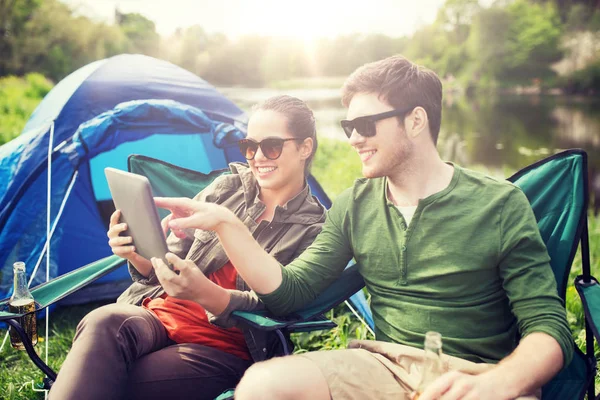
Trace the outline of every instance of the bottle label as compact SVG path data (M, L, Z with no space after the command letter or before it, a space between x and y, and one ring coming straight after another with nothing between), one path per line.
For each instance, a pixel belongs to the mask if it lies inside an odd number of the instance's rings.
M32 345L36 345L38 340L37 329L37 324L35 311L36 307L33 299L19 299L9 302L9 311L16 314L30 313L17 319L20 324L31 341ZM20 337L15 330L11 326L10 331L10 338L12 347L24 351L25 347Z

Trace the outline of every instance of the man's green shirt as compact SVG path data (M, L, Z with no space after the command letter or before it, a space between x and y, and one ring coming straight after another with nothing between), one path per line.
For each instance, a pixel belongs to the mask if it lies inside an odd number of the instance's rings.
M323 229L313 244L298 258L283 269L283 282L274 292L260 297L269 309L278 314L286 314L300 308L314 298L339 276L350 259L355 258L370 294L377 339L422 348L425 333L430 330L442 333L445 353L476 362L496 362L509 354L518 344L518 334L522 337L533 332L544 332L555 338L562 348L566 366L572 356L572 338L566 319L566 312L558 295L546 248L540 236L535 217L527 199L520 189L509 182L501 181L456 166L448 188L419 201L414 217L408 227L401 213L386 197L386 178L360 179L337 198L329 212Z

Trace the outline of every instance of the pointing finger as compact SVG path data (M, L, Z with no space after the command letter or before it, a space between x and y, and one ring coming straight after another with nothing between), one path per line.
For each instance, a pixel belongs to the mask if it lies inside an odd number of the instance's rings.
M169 229L169 228L168 224L171 219L173 215L174 214L169 214L169 215L162 219L161 222L161 226L163 230L164 236L167 237L167 233Z

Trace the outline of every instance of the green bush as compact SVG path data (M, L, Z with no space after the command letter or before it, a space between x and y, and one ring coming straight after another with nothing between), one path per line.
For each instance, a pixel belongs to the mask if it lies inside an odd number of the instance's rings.
M600 94L600 58L585 68L575 72L568 76L563 78L559 81L559 85L562 86L566 93L571 94L593 94L597 95Z
M20 134L30 116L42 99L51 89L53 84L41 74L31 73L22 78L11 76L0 78L0 120L0 145L1 145L11 140Z
M312 167L312 174L322 186L331 200L335 199L343 190L352 186L355 179L362 177L362 166L358 155L354 149L346 142L333 139L319 138L319 146Z

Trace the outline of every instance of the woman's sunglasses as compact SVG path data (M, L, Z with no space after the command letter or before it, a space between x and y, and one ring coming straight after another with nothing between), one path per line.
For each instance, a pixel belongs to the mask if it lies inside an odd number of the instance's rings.
M356 130L362 137L373 137L376 133L376 122L385 119L396 116L402 116L413 110L416 107L410 107L410 108L385 112L378 114L358 117L352 120L341 120L340 124L349 139L352 135L353 131Z
M248 138L238 141L239 148L243 156L248 160L253 160L259 147L266 158L270 160L276 160L281 156L284 144L286 141L295 140L305 140L301 138L289 138L269 137L259 142Z

